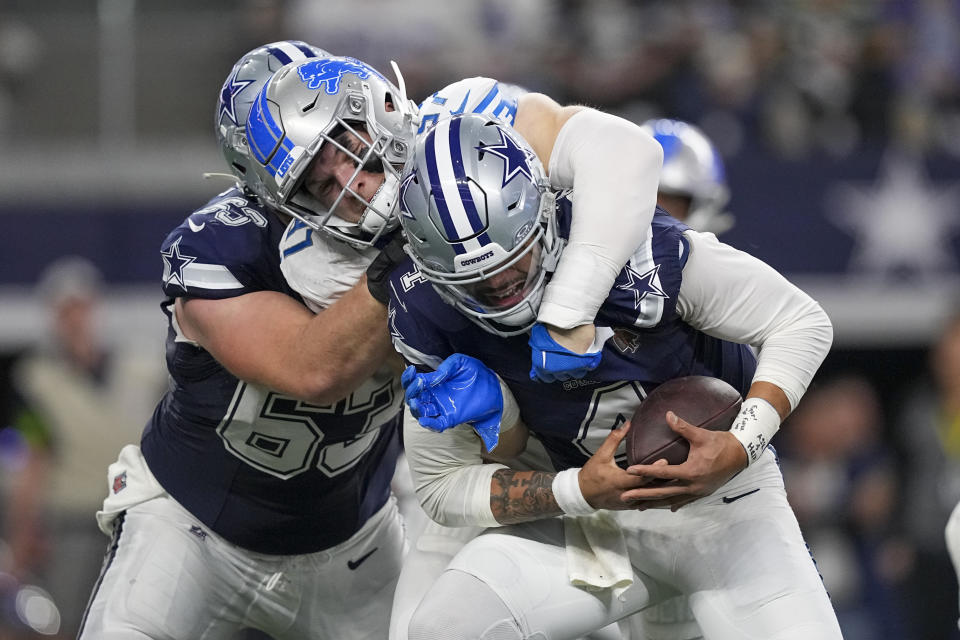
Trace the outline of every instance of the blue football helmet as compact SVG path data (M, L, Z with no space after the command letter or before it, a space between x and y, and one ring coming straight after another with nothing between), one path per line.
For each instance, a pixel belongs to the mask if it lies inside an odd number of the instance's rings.
M524 139L515 130L485 115L467 114L440 121L431 131L419 137L400 190L400 220L409 242L407 250L424 277L431 282L441 297L483 328L502 337L525 332L534 324L548 274L555 269L563 244L556 230L555 199L540 161Z
M257 177L258 195L267 204L341 240L360 247L371 246L385 232L397 226L396 199L401 172L414 144L416 127L416 106L406 98L405 93L370 66L352 58L328 56L289 64L276 73L261 90L248 116L247 127L253 170ZM328 144L353 163L353 174L330 202L322 202L308 187L311 165ZM372 175L377 177L376 190L368 199L354 185Z
M730 192L727 185L723 160L713 144L699 128L683 121L668 119L655 119L644 122L641 127L661 144L665 153L658 190L666 194L690 198L690 207L684 222L696 230L720 233L729 229L734 224L732 215L723 211L730 198Z
M271 43L249 51L236 62L221 89L217 103L215 117L215 129L218 143L232 173L243 184L255 179L252 173L247 149L246 122L250 107L259 91L275 72L287 63L331 55L323 50L300 41L291 40Z

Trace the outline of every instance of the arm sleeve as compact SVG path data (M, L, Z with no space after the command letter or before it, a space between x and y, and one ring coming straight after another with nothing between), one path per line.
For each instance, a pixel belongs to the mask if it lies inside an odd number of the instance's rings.
M567 329L591 323L622 268L646 238L654 213L663 153L659 143L633 123L615 116L587 108L572 116L561 128L551 154L549 169L551 185L558 189L575 188L569 240L551 281L546 288L538 316L538 321Z
M479 441L471 426L466 423L439 433L422 428L412 417L404 420L404 443L416 493L420 503L431 519L444 526L475 526L492 527L501 526L494 517L490 505L490 488L492 475L499 469L508 467L501 464L484 464ZM519 413L516 401L502 380L501 386L504 396L503 431L511 429L519 422Z
M711 336L759 348L757 369L753 381L771 382L781 388L790 401L791 409L795 408L830 348L833 334L831 322L819 304L762 261L720 242L711 234L688 231L684 233L690 244L690 253L685 266L677 303L678 313L685 322Z

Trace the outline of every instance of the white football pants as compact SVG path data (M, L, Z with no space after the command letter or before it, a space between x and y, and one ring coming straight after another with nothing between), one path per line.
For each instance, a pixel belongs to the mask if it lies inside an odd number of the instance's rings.
M151 639L156 640L218 640L232 637L242 627L258 628L279 640L383 640L387 634L392 597L400 571L405 544L403 525L393 497L354 536L333 548L309 554L277 556L255 553L232 544L210 531L168 495L164 495L129 508L117 521L101 577L93 594L79 640Z

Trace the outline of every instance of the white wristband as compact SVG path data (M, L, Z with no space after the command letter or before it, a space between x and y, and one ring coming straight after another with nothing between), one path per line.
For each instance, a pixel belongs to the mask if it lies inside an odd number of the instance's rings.
M753 397L743 401L740 412L736 417L730 429L731 433L738 439L746 451L748 459L748 466L756 461L763 453L774 434L778 431L781 421L780 415L770 403L763 399Z
M581 468L571 468L558 472L552 483L552 491L557 504L565 514L574 516L587 515L597 512L585 499L580 488L578 476Z

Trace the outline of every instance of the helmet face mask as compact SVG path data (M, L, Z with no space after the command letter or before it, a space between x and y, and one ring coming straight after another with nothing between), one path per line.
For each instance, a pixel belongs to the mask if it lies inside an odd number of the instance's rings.
M525 333L534 323L548 275L555 268L562 246L555 219L555 198L536 155L516 132L483 116L471 114L444 120L418 141L400 192L400 218L409 242L407 250L425 278L430 281L442 298L484 329L501 337Z
M415 134L415 111L399 90L371 67L350 58L327 57L289 65L280 70L260 92L247 118L253 171L259 176L260 197L271 206L341 240L357 246L370 246L386 231L396 226L396 197L400 181L400 171L412 148ZM353 164L352 176L342 180L329 171L324 181L339 191L330 199L314 192L313 186L318 180L315 172L333 162ZM362 190L356 186L362 182L366 185Z
M253 49L240 58L232 68L219 93L215 113L215 131L220 149L232 173L242 185L250 185L256 178L250 165L246 133L246 122L249 111L258 93L276 71L292 61L302 61L310 58L329 56L328 52L300 41L279 41ZM251 191L258 190L250 187Z

